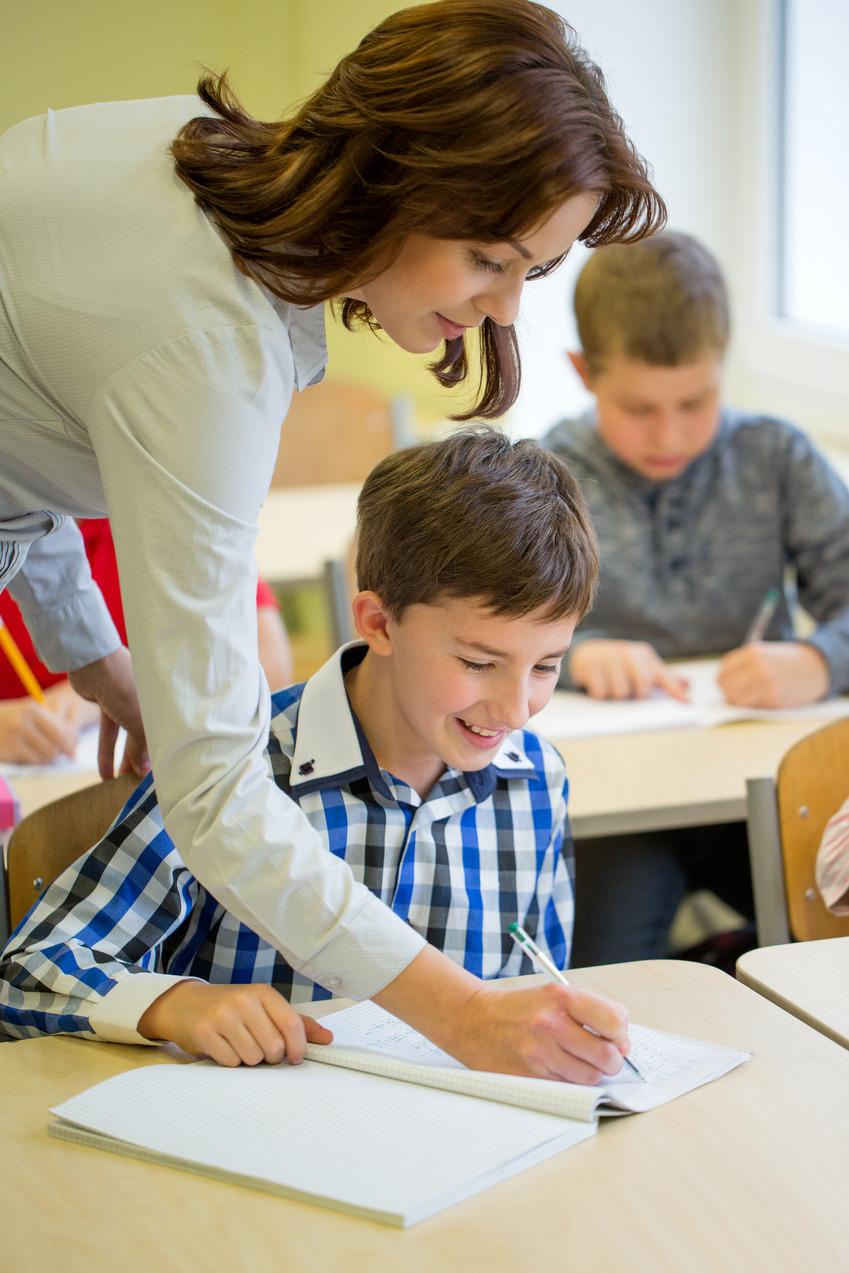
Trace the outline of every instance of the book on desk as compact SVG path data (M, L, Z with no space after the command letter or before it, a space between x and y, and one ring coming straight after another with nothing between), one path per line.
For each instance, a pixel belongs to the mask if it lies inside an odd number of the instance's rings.
M372 1003L362 1003L328 1017L335 1041L328 1046L308 1045L308 1059L300 1066L219 1067L209 1062L141 1067L113 1077L52 1109L51 1136L187 1169L392 1224L407 1226L595 1135L600 1114L649 1110L721 1075L747 1059L749 1054L632 1026L632 1046L644 1080L627 1070L595 1087L467 1070L416 1032Z

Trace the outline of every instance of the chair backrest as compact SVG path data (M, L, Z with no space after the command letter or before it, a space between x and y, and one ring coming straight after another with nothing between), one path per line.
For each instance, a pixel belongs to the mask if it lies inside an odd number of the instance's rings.
M279 449L271 484L274 488L361 482L379 461L407 442L409 403L404 397L390 400L367 386L351 383L325 381L294 395L282 429Z
M123 776L82 789L42 807L23 819L10 838L7 851L7 891L10 929L14 929L47 886L102 837L138 783L138 779L130 775Z
M838 918L827 910L816 888L815 865L817 851L826 823L849 795L849 719L840 719L803 738L788 751L779 767L776 785L788 917L791 934L798 941L849 935L849 917Z

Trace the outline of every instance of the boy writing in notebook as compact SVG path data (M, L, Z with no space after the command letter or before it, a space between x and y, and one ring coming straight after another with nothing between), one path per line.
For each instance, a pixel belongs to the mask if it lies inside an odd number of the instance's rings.
M360 641L341 649L308 683L276 694L267 755L275 780L301 807L332 852L424 938L467 972L469 994L479 1009L480 1037L470 1046L458 1040L458 1059L493 1069L501 1032L522 1026L525 1052L501 1068L582 1082L617 1072L628 1049L625 1012L619 1005L561 985L496 991L490 981L531 969L508 935L509 923L519 921L559 969L567 965L573 912L564 768L557 751L524 727L552 694L576 622L591 602L597 571L596 544L579 490L564 464L532 442L511 443L492 429L478 429L395 454L378 465L365 484L359 503L357 573L361 590L352 604ZM344 985L319 985L219 906L183 865L164 829L151 779L146 779L103 840L51 885L10 939L0 964L0 1036L21 1037L58 1031L129 1042L169 1040L228 1065L301 1058L305 1037L327 1042L329 1033L290 1007L344 991Z
M578 278L574 303L582 350L569 357L596 402L586 417L557 424L545 444L569 463L582 483L599 538L602 565L598 597L591 616L579 626L561 680L598 698L645 697L657 689L684 699L688 689L667 668L666 659L720 654L719 685L730 703L765 708L796 707L849 688L849 491L802 432L780 420L730 410L721 405L722 366L729 335L728 299L719 266L707 250L688 235L666 232L639 244L599 249ZM590 963L664 955L671 919L687 887L711 887L744 913L752 907L743 827L736 825L717 833L706 830L598 841L577 848L576 961ZM817 625L808 637L797 638L785 579L791 567L800 602ZM769 614L762 603L772 593L779 602Z

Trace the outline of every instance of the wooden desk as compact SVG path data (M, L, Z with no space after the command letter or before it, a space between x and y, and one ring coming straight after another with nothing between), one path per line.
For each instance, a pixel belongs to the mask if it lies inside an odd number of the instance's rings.
M553 740L565 759L570 780L570 815L574 836L582 838L727 822L746 819L746 779L774 775L785 751L798 740L822 726L822 719L805 721L744 722L708 728L691 728L582 739Z
M406 1231L87 1148L48 1140L48 1106L130 1066L170 1061L162 1052L60 1038L0 1045L0 1142L5 1150L3 1258L9 1270L103 1273L178 1273L201 1268L251 1269L253 1273L376 1273L438 1273L461 1269L516 1273L517 1268L636 1273L797 1272L799 1268L849 1269L845 1216L845 1166L849 1129L849 1054L724 974L701 965L659 961L575 972L574 982L627 1000L636 1020L752 1050L754 1059L722 1079L650 1114L605 1121L598 1136Z
M757 948L743 955L737 964L737 977L748 986L845 1048L849 1048L849 937Z

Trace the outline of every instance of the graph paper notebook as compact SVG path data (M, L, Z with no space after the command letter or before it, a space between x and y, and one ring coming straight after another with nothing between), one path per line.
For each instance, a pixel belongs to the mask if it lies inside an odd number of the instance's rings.
M335 1014L328 1020L338 1040L328 1047L309 1046L309 1058L301 1067L220 1068L208 1062L145 1067L120 1074L55 1107L50 1135L249 1185L393 1224L410 1225L596 1134L598 1109L647 1110L723 1073L747 1058L745 1054L633 1027L634 1046L649 1081L623 1077L594 1088L466 1070L404 1024L369 1002Z

